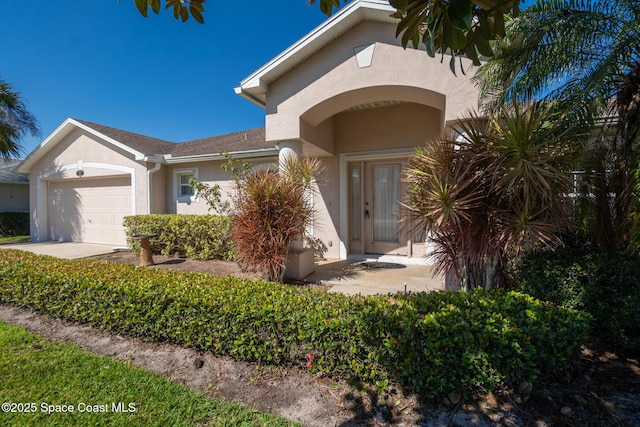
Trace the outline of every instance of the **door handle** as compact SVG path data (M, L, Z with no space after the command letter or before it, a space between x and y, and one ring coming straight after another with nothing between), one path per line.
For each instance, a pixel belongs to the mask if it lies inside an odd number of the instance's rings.
M365 219L369 219L369 210L365 210L364 213L364 217Z

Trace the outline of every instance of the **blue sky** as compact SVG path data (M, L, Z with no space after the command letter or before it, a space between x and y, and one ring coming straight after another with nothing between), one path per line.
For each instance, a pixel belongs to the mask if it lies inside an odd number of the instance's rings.
M247 0L238 3L210 0L205 5L205 24L201 25L191 19L186 23L177 22L169 10L144 18L138 12L132 0L62 0L18 1L0 0L0 36L3 41L3 58L0 64L0 77L20 93L39 122L42 132L41 137L28 137L22 140L23 155L27 155L68 117L78 118L175 142L179 142L264 126L264 110L234 94L233 88L243 79L321 23L326 18L317 5L309 6L306 0L275 2L263 0Z
M233 93L233 88L243 79L326 19L317 6L308 6L306 0L279 2L248 0L240 3L211 1L205 3L205 25L198 24L191 19L184 24L174 19L170 11L164 11L158 16L152 14L146 19L139 14L132 0L112 0L16 1L0 0L0 34L3 41L3 58L0 64L0 76L22 95L32 113L37 117L42 131L42 138L23 138L23 155L28 154L69 116L176 142L184 141L257 127L264 126L264 110Z

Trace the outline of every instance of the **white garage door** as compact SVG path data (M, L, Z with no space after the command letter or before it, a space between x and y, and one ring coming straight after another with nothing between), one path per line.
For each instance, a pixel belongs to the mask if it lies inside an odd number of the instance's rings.
M49 182L48 195L48 208L49 236L50 240L121 245L126 245L125 233L122 225L123 217L132 214L131 201L131 185L129 176L94 179L57 181Z

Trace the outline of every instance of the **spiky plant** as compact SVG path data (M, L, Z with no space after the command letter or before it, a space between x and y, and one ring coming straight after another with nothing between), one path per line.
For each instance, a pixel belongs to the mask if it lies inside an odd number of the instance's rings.
M584 169L587 187L583 206L590 206L591 210L584 210L583 223L593 244L604 249L624 249L630 247L637 216L632 188L636 187L637 166L638 114L638 63L640 59L640 2L635 0L583 1L571 0L539 0L508 23L505 37L495 44L496 56L480 68L475 77L480 84L481 96L484 105L490 107L512 99L547 99L559 103L566 112L564 116L566 125L586 129L598 126L603 130L596 139L590 141L584 163L575 166ZM600 118L615 117L616 132L609 129L610 122L601 127Z
M319 161L305 158L301 160L289 160L284 163L281 171L265 170L265 169L248 172L237 181L237 191L235 203L235 213L233 217L232 237L238 262L248 271L260 272L264 280L283 282L288 253L294 240L304 236L306 227L313 215L313 206L308 202L307 195L312 187L313 177L319 173Z
M502 107L486 119L474 115L460 123L461 138L457 140L445 139L429 143L410 158L407 176L409 187L408 208L412 219L428 232L436 248L433 255L439 271L456 278L463 288L482 286L489 288L503 284L505 280L505 266L509 258L525 252L561 244L561 233L570 227L564 199L571 183L569 171L574 159L573 139L559 131L549 119L554 111L552 104L531 103L526 105L510 105Z

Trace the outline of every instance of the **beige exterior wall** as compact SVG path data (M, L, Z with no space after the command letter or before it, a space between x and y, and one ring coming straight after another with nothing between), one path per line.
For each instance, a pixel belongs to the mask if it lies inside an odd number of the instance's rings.
M434 139L440 136L443 123L440 110L418 104L408 103L393 106L339 113L334 119L336 154L342 153L405 148L409 148L425 144L429 140Z
M234 190L234 182L230 173L224 171L222 167L227 161L223 161L207 161L166 165L164 187L164 196L166 200L165 212L172 214L201 214L216 213L209 210L209 206L207 202L201 198L190 199L190 198L179 197L178 182L178 175L182 173L194 173L198 180L206 184L211 185L218 184L221 188L222 202L231 200ZM277 167L277 158L269 158L259 160L245 161L254 167L270 166Z
M271 141L305 139L323 149L330 155L339 151L334 142L323 139L310 140L321 135L331 136L329 121L343 111L356 106L394 101L415 103L431 107L441 112L440 123L457 118L476 105L478 92L470 79L473 72L468 61L462 61L469 73L455 77L449 69L448 57L441 63L440 58L429 58L423 50L402 49L395 35L395 26L390 24L364 22L341 37L274 82L269 83L266 110L266 137ZM375 44L370 66L360 67L354 49Z
M159 169L151 174L151 214L163 214L167 212L166 184L167 178L167 165L162 165ZM153 168L154 164L151 164L150 170Z
M182 173L187 174L193 172L198 180L210 185L216 183L222 187L222 192L223 196L229 192L231 187L231 177L221 169L222 161L213 161L209 162L198 162L166 165L165 182L166 213L175 214L205 214L210 213L208 203L200 198L193 200L179 196L178 181L178 175Z
M146 162L135 160L133 155L114 146L81 129L75 129L33 165L30 175L31 233L32 240L47 240L49 236L49 221L47 207L48 183L62 180L69 182L128 175L132 181L131 196L132 202L131 213L146 213L148 209L147 190L147 166ZM79 169L83 169L84 175L80 177L75 174Z
M7 212L25 212L29 211L29 184L24 184L9 183L5 184L0 184L0 211Z
M340 214L339 183L339 162L337 157L324 157L322 161L324 173L317 178L317 192L314 198L314 202L315 208L313 226L313 236L323 242L327 248L326 258L340 258L340 238L339 234Z

